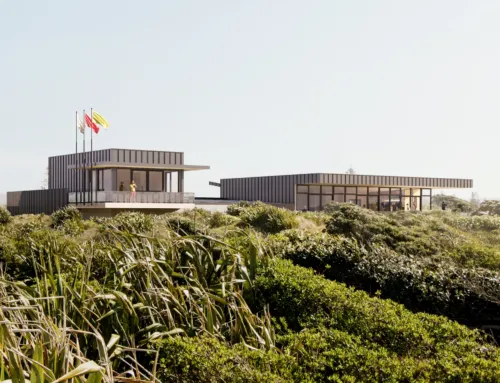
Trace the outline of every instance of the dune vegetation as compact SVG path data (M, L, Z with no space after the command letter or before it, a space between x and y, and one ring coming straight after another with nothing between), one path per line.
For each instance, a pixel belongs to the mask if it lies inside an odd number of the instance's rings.
M68 207L49 216L39 215L12 216L0 208L0 381L26 382L282 382L500 382L500 217L444 211L380 214L349 204L332 204L322 213L294 212L259 203L242 203L229 207L227 214L198 209L159 217L127 212L113 218L84 220L76 209Z

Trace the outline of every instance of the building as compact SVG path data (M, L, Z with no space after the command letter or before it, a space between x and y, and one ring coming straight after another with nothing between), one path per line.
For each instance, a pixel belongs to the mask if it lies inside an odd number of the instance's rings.
M75 205L86 216L111 216L122 211L137 211L155 213L162 213L194 207L194 193L184 191L184 175L189 171L209 169L209 166L185 165L183 152L116 149L105 149L90 153L84 153L55 156L48 159L48 189L31 191L7 192L7 208L13 214L49 214L69 204ZM130 192L130 184L133 179L137 185L135 195Z
M377 211L414 210L430 210L432 206L432 189L446 189L473 188L473 181L469 179L432 178L414 177L376 176L365 175L313 173L309 174L223 179L218 183L210 183L214 186L220 187L220 195L222 200L233 200L260 201L290 209L314 211L321 210L328 202L348 202Z

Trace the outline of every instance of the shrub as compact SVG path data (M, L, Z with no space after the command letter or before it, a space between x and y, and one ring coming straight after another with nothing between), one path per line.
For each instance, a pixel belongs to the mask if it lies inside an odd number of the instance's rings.
M209 224L211 228L216 228L234 225L238 223L240 221L237 217L226 214L217 211L213 213L212 214L209 220Z
M500 361L499 351L485 341L485 336L476 331L470 330L445 318L421 313L414 314L407 310L403 306L387 300L370 297L364 292L354 290L316 275L313 271L294 265L289 261L275 259L269 262L261 271L254 283L255 294L254 309L258 310L269 304L273 316L284 318L292 330L299 331L305 328L321 326L346 332L359 337L365 342L376 344L401 356L408 356L422 358L457 358L457 361L465 356L476 356L479 363L483 359Z
M477 206L470 202L453 196L440 194L432 196L432 201L433 209L438 210L442 209L442 205L443 201L446 205L446 209L454 212L465 212L469 213L477 210Z
M397 254L385 249L375 249L367 250L359 246L357 241L343 237L320 234L314 235L297 231L288 231L268 238L269 247L277 255L291 260L298 265L311 268L324 275L329 279L339 281L371 293L380 290L381 296L401 303L411 310L444 315L450 318L471 326L493 325L497 322L497 313L500 309L500 274L482 269L467 269L456 266L442 258L419 258Z
M52 221L52 226L55 228L59 228L63 226L65 222L72 220L75 221L82 221L82 216L80 212L74 205L69 205L65 207L56 211L51 215Z
M159 351L158 379L163 382L242 382L281 382L304 381L305 376L300 376L300 368L294 362L293 358L273 352L267 352L256 350L251 350L242 346L231 347L215 339L203 336L198 338L171 338L158 342L155 346Z
M0 207L0 225L5 225L9 223L12 219L10 212L6 209L2 207Z
M106 226L110 226L115 228L121 231L126 231L134 233L141 233L150 232L153 228L153 220L151 215L138 212L123 212L108 220L99 221Z
M228 206L227 210L227 214L234 216L239 216L243 210L244 211L247 208L253 205L252 204L252 203L245 201L241 201L237 203L229 206Z
M255 203L240 212L240 217L243 222L265 233L277 233L283 230L297 228L299 225L296 214L292 211L261 203Z
M479 207L479 209L473 214L480 215L491 215L496 216L500 215L500 201L494 200L489 200L482 202Z
M203 221L198 222L194 220L184 216L174 214L170 215L165 215L164 220L168 227L176 232L181 235L193 235L206 234L207 228Z

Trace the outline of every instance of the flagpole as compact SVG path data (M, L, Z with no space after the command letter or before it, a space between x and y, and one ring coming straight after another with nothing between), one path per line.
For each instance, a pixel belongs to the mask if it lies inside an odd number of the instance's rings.
M93 127L91 127L91 165L90 180L91 190L91 194L90 201L92 205L93 203L94 182L93 165L94 160L93 157ZM91 114L90 119L92 125L93 123L93 110L91 107Z
M83 188L83 203L85 206L86 202L86 193L87 189L86 174L86 163L87 165L86 157L87 159L86 150L86 131L85 127L86 123L84 121L84 128L83 149L83 170L82 174ZM85 120L85 110L83 110L83 117Z
M73 189L75 192L75 205L78 205L78 195L77 191L78 187L77 188L78 180L77 174L78 170L78 113L76 110L76 117L75 121L76 129L75 150L75 159L74 164L75 162L74 185Z

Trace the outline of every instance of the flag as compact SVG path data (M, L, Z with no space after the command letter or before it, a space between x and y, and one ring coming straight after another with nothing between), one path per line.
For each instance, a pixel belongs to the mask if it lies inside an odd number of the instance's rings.
M104 128L107 129L109 128L109 124L107 120L98 113L95 111L93 111L92 115L94 122L95 122Z
M85 126L83 122L79 116L77 112L77 126L79 130L83 135L85 131Z
M99 126L94 123L88 115L89 114L85 114L85 122L88 127L93 129L93 130L97 135L99 131Z

